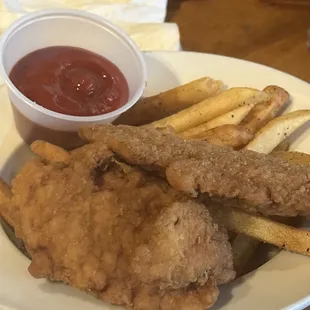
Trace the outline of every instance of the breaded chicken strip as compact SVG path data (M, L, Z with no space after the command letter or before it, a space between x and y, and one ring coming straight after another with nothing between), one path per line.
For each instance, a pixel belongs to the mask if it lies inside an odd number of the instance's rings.
M294 164L282 159L245 150L235 151L224 147L211 145L203 141L189 141L183 140L168 132L147 127L139 127L104 125L83 128L80 132L81 137L89 142L96 141L105 144L120 158L128 163L152 170L157 170L165 174L168 181L173 187L190 195L206 194L216 200L245 209L251 212L258 212L266 215L293 216L300 215L309 217L310 213L310 168L303 165Z
M70 153L44 142L36 142L31 148L42 157L28 162L13 181L11 190L4 183L0 183L0 213L14 228L18 237L24 240L27 249L32 258L29 271L34 277L62 281L72 286L86 291L107 302L124 306L128 309L141 310L204 310L212 306L218 295L217 285L231 280L235 275L232 265L231 249L226 232L213 222L204 205L175 190L163 180L139 169L129 167L114 161L112 152L101 142L87 145Z

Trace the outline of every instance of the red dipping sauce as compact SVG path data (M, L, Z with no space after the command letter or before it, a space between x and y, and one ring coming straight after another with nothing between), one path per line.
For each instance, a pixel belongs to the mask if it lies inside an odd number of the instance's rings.
M105 58L95 53L80 48L59 46L55 46L37 50L31 53L19 60L10 73L10 79L17 88L21 92L32 101L45 108L59 113L76 116L92 116L104 114L114 111L127 103L129 96L129 91L128 84L123 74L115 65Z

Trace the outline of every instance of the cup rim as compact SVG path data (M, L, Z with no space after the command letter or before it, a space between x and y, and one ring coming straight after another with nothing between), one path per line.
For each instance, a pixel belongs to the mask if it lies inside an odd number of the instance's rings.
M14 93L18 97L26 104L30 107L50 117L67 121L92 122L103 121L107 119L117 118L120 115L132 107L139 99L142 95L146 86L147 76L146 64L141 51L137 45L129 36L126 32L105 18L100 17L92 13L73 9L47 9L28 14L15 21L5 32L2 36L0 43L0 74L3 78L6 84ZM83 18L109 28L112 31L126 43L128 44L133 51L139 62L142 77L140 83L141 84L130 100L126 104L115 110L109 113L92 116L76 116L64 114L52 111L37 104L25 96L22 92L18 90L9 77L4 67L3 57L5 44L19 27L23 26L23 25L42 17L52 15L66 16Z

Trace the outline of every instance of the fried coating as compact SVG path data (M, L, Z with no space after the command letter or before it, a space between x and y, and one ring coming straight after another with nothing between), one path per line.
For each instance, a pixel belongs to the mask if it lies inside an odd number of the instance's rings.
M235 149L239 149L245 145L255 137L246 127L239 125L227 124L217 127L213 128L203 133L201 133L191 138L193 140L202 140L214 145L229 147Z
M43 160L57 164L57 163L66 165L69 164L70 160L70 153L65 150L59 147L48 142L37 140L39 141L36 141L31 144L31 148L32 152L36 154L42 158Z
M235 274L233 270L231 249L226 232L213 221L204 205L173 189L166 181L139 169L117 164L114 159L114 155L103 143L93 143L71 152L69 161L62 165L39 158L28 162L13 181L11 191L5 186L0 192L0 213L14 228L17 236L23 240L32 260L28 270L32 276L63 282L92 294L104 301L124 306L128 309L141 310L165 310L184 309L204 310L213 305L218 295L217 285L231 280Z
M120 158L131 164L138 165L147 169L158 170L165 174L170 185L179 190L193 196L205 194L223 203L244 209L251 212L258 212L265 215L293 216L300 215L308 217L310 213L310 167L289 162L283 159L246 150L236 151L223 147L212 145L204 141L189 141L183 140L172 134L149 127L139 127L104 125L100 125L92 127L83 128L80 133L81 137L89 141L100 141L105 144Z

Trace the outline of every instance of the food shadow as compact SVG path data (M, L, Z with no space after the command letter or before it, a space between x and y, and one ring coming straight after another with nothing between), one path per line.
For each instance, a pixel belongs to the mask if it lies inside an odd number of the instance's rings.
M107 309L112 310L123 310L124 308L110 304L105 303L99 299L97 299L91 295L85 292L60 282L52 282L47 280L46 282L39 285L39 288L45 293L56 295L58 295L60 298L65 297L73 298L84 303L80 305L85 309L92 310L103 310Z
M307 146L309 145L308 141L308 137L310 133L310 121L307 122L301 126L288 137L288 141L289 141L291 145L290 146L289 151L301 151L299 149L299 147L303 148L301 152L305 152L304 149L305 148L304 145L309 149ZM295 145L296 143L298 147L297 146L297 150L295 149ZM306 153L310 154L310 151L308 151Z
M212 308L212 310L220 310L228 305L231 301L233 297L233 290L237 287L242 285L243 291L245 292L249 292L251 290L251 286L246 284L245 277L241 276L229 283L222 285L219 287L220 293L218 299ZM246 297L246 293L245 294Z
M151 96L175 87L180 86L181 82L175 73L162 61L156 58L156 53L149 52L151 53L144 54L144 58L147 64L147 83L145 91L143 96Z
M16 175L24 165L29 160L34 157L34 156L30 150L29 146L25 144L20 144L13 153L8 159L0 170L0 174L3 179L9 184L11 184L11 181ZM10 240L17 249L30 260L30 256L26 250L25 246L23 241L15 236L15 232L13 228L2 218L0 218L0 224L5 233Z
M2 179L10 185L12 180L26 163L27 162L31 159L35 157L35 156L31 151L29 146L23 143L19 145L0 169L0 174Z

